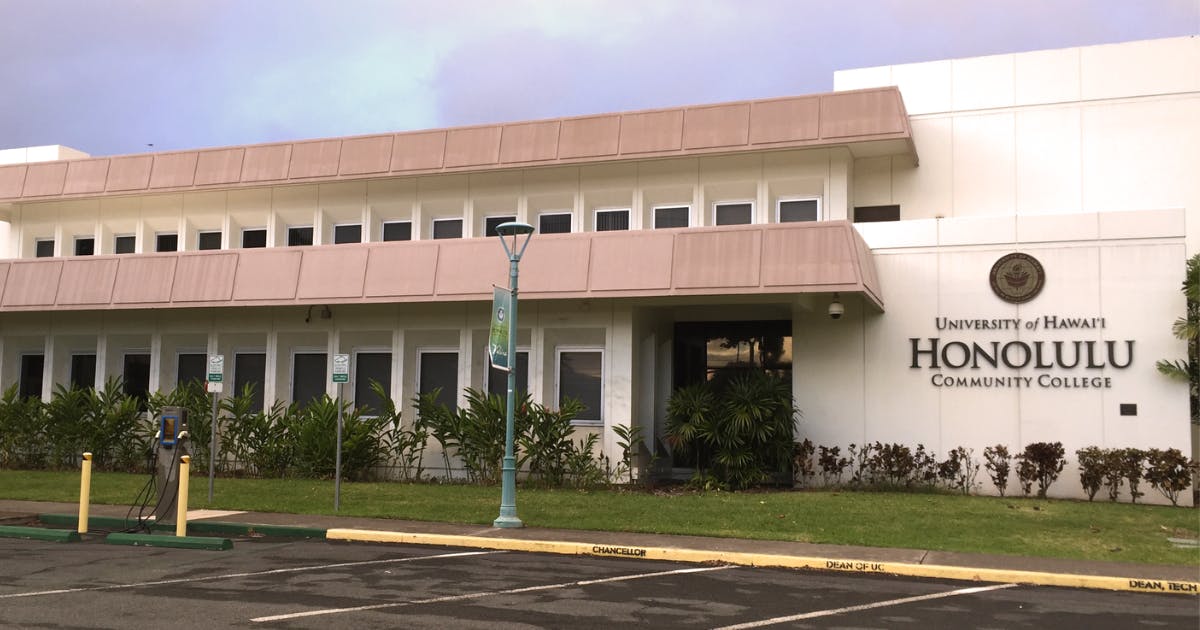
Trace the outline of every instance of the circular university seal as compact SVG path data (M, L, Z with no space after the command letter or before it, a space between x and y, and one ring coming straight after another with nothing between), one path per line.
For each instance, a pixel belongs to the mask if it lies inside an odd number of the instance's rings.
M1011 253L1000 258L992 267L989 275L991 288L998 297L1007 302L1017 304L1028 302L1037 296L1044 286L1045 274L1040 262L1028 254L1020 253Z

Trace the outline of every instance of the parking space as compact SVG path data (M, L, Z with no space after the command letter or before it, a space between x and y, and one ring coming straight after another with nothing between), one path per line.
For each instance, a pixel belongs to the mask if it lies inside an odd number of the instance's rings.
M238 540L233 551L217 552L103 545L97 541L62 545L0 538L0 626L9 627L157 628L170 624L207 627L312 628L346 627L471 628L592 628L620 626L668 628L775 627L985 627L1028 628L1064 627L1123 628L1145 625L1161 628L1196 628L1200 618L1195 597L1095 591L651 561L414 546L265 539Z

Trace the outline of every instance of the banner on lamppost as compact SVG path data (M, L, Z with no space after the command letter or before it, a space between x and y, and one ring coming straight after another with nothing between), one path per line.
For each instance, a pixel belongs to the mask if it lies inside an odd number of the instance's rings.
M510 290L506 288L495 286L488 347L490 363L495 368L506 371L510 369L509 345L510 325L510 318L512 295Z

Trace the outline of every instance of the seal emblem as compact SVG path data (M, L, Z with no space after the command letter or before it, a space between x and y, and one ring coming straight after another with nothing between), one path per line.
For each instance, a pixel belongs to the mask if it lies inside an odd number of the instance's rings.
M1021 253L1011 253L1000 258L992 267L989 275L991 288L998 297L1007 302L1017 304L1025 303L1035 298L1041 291L1044 285L1045 277L1044 269L1038 260L1027 254Z

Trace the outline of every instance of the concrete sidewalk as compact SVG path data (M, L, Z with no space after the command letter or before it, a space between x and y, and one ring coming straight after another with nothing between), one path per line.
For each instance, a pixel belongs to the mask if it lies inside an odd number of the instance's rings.
M310 529L332 540L426 544L571 554L602 555L691 562L713 562L911 576L1151 592L1195 594L1200 590L1200 566L1172 566L905 549L831 545L691 536L537 528L499 529L486 526L324 515L245 512L214 512L199 510L190 513L189 523L224 526L228 531L256 532L255 526ZM20 524L35 521L40 514L75 515L77 504L0 500L0 524ZM127 506L92 505L92 516L124 518L130 510Z

